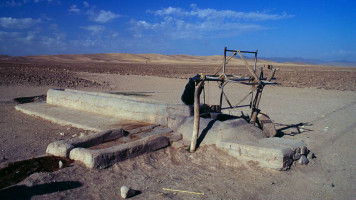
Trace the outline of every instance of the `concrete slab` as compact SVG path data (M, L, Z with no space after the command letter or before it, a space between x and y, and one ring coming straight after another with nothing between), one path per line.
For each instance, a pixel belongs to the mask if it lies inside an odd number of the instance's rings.
M166 104L162 102L151 100L147 100L119 95L105 93L89 92L66 89L62 90L50 89L47 93L47 104L59 106L88 112L124 119L144 122L152 124L159 124L167 126L168 124L168 117L174 115L188 116L192 115L190 107L182 104Z
M125 124L132 124L138 122L128 120L124 120L119 118L115 118L108 116L99 114L95 114L85 111L81 111L59 106L47 104L43 102L35 103L20 104L15 107L15 109L27 114L43 118L57 124L64 125L68 125L79 128L93 131L98 132L112 129L117 128Z

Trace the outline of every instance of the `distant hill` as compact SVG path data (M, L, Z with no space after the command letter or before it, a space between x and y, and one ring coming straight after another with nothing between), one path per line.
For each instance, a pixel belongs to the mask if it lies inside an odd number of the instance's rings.
M210 64L218 64L222 63L223 59L223 55L203 56L179 55L148 54L136 54L114 53L105 53L101 54L82 54L60 55L50 55L28 56L18 56L14 57L5 55L0 55L0 61L5 62L19 62L23 63L44 62L73 63L93 62L120 63L181 63ZM258 58L258 64L262 65L266 64L279 65L305 65L309 64L318 65L324 65L356 67L356 62L344 62L340 61L330 62L325 62L320 60L297 58L284 58L272 57L270 58ZM229 61L229 63L242 65L244 64L242 60L237 58L234 58ZM251 65L253 65L253 60L247 56L246 58Z
M224 57L220 55L208 56L202 56L180 55L173 55L151 54L136 54L114 53L106 53L104 54L84 54L62 55L52 55L30 56L19 56L15 57L7 56L0 56L0 60L4 61L13 62L63 62L67 63L80 62L99 62L122 63L131 63L135 62L144 63L192 63L209 64L213 64L222 63ZM230 59L230 63L235 64L244 64L241 60L236 58ZM259 60L260 63L265 61Z
M342 61L326 61L315 59L306 59L298 57L290 58L271 57L269 58L263 58L261 59L269 60L280 63L288 63L305 64L324 65L339 66L352 67L356 67L356 62Z

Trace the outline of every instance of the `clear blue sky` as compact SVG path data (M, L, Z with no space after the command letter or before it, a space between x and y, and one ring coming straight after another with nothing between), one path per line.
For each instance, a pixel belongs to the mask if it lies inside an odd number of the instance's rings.
M103 1L27 0L0 0L0 54L13 55L77 54L96 53L150 53L204 55L221 55L224 47L245 50L259 50L259 55L265 57L299 57L326 60L356 61L356 0L339 0L331 1L312 0L276 1L271 0L197 1L175 0L107 0Z

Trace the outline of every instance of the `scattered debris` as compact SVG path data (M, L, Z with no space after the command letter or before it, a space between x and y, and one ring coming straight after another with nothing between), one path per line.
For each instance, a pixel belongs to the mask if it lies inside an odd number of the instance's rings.
M315 154L311 152L310 151L307 157L309 160L314 159L316 158Z
M177 192L189 193L192 194L205 195L204 193L193 192L189 191L177 190L172 189L162 188L163 190Z

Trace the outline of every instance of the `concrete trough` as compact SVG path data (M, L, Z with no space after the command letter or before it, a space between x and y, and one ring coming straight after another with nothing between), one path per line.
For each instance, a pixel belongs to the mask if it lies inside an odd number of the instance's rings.
M67 157L74 160L82 162L87 167L97 169L105 168L114 164L117 162L138 156L142 154L166 147L173 142L181 139L181 135L175 134L170 129L158 126L148 126L134 129L129 132L123 129L110 130L93 134L87 136L64 140L57 141L49 144L46 151L47 154L64 157ZM116 141L119 139L124 139L120 141Z
M15 108L25 113L41 117L63 125L69 125L95 131L99 133L83 138L59 141L52 143L48 146L47 153L55 155L69 157L82 162L89 168L104 168L115 162L142 154L168 145L167 140L173 136L181 136L184 143L189 144L191 140L193 127L193 118L190 106L174 104L167 104L162 102L113 94L68 90L60 90L50 89L47 94L47 102L20 104ZM261 130L242 119L235 118L227 120L221 120L201 118L198 140L198 145L214 145L218 148L222 149L232 156L244 161L254 161L261 167L279 170L289 169L292 163L308 153L307 147L303 142L281 138L267 138ZM127 132L138 131L137 126L143 127L152 127L151 131L142 134L138 140L132 141L126 139L126 143L98 149L92 148L120 138L127 138ZM164 132L165 127L170 130L168 132L174 131L175 134ZM157 125L161 125L161 129L154 129ZM171 134L169 137L163 134Z

